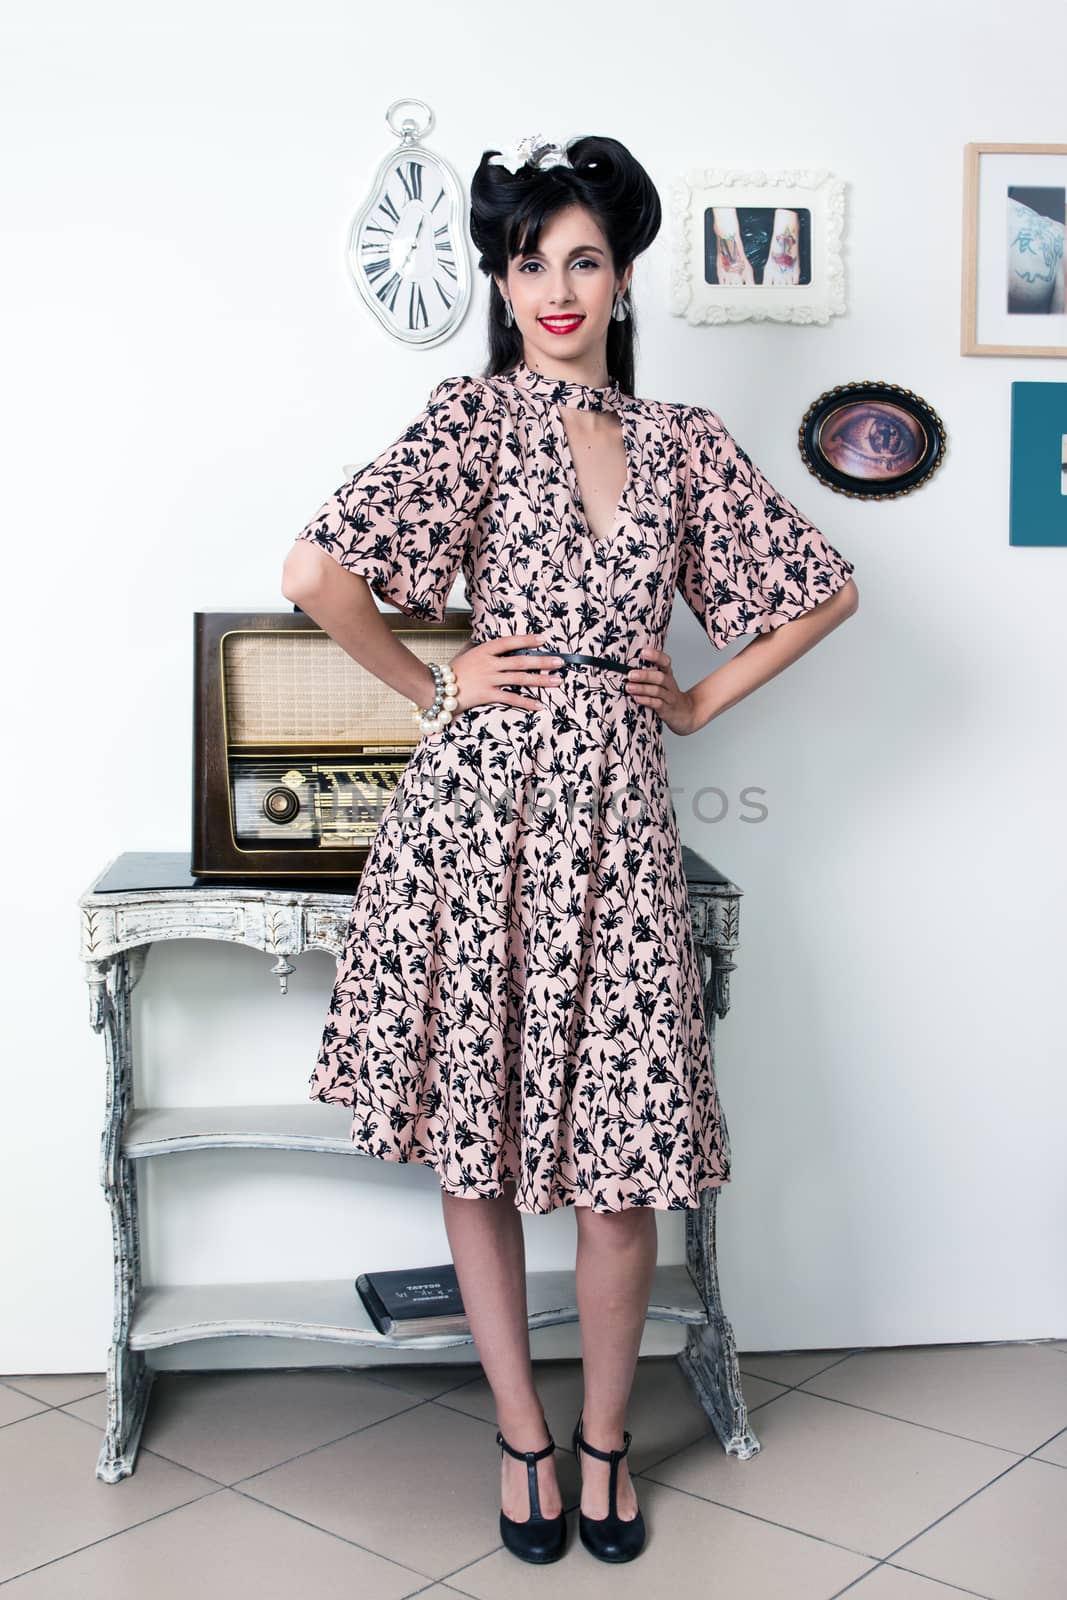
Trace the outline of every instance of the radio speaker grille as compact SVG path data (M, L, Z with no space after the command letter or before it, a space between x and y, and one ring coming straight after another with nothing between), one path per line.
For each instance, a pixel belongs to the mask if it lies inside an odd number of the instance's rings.
M415 745L418 735L408 700L366 670L324 632L237 632L226 635L222 641L227 733L229 745L292 744L306 749L308 745L356 743L362 746ZM421 661L448 661L470 640L467 631L439 627L431 632L397 629L395 634Z

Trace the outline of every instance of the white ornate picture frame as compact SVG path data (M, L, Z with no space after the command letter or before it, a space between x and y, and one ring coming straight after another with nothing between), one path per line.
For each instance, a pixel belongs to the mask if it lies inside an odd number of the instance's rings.
M693 170L671 183L671 207L674 249L670 289L670 310L694 324L762 320L823 324L846 310L842 245L844 222L844 182L825 169L777 171L710 168Z

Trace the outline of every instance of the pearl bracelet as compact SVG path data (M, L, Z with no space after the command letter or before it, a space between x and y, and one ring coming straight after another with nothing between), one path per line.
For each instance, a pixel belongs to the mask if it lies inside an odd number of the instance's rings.
M440 664L430 661L429 666L435 680L436 692L434 702L428 708L421 708L415 700L410 701L415 720L423 733L435 733L452 720L452 715L458 704L457 680L450 663Z

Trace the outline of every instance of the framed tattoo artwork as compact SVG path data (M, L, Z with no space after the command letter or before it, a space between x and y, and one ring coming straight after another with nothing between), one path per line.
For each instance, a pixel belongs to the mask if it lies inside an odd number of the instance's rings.
M825 170L765 171L704 168L672 181L670 196L673 242L669 309L694 324L756 320L823 323L846 310L842 250L844 222L844 183Z
M855 498L890 498L907 494L929 479L945 458L946 438L942 420L927 402L910 390L891 383L869 380L841 385L823 393L810 405L800 425L798 443L803 460L813 475L836 492Z
M1010 544L1014 546L1067 546L1067 383L1018 381L1011 384Z
M964 181L961 354L970 355L1067 357L1067 314L1065 310L1065 222L1067 218L1067 144L969 143L965 148Z

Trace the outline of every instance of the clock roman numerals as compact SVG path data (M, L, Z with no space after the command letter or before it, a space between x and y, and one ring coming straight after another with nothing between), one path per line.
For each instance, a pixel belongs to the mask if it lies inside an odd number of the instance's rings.
M405 176L404 168L400 165L395 169L409 201L422 199L422 177L424 169L420 162L412 160L407 163L407 176Z
M408 326L413 329L418 326L429 327L429 319L422 291L418 284L412 284L409 297L408 318Z
M380 208L392 221L394 230L400 219L400 213L392 200L390 195L386 191L383 195L379 203Z
M384 284L376 289L377 296L383 304L387 304L390 311L395 313L396 298L403 281L400 275L394 271ZM375 278L380 277L382 272L389 270L389 261L384 258L379 262L371 263L366 270L373 284Z
M448 225L445 224L435 230L434 243L438 258L438 267L456 284L458 280L453 245ZM446 306L451 307L454 297L450 298L436 273L433 281Z

